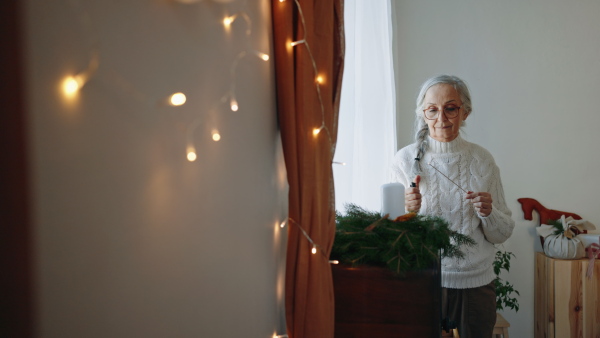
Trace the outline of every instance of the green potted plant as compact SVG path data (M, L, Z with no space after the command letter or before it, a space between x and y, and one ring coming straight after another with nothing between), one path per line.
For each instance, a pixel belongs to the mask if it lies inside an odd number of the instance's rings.
M519 291L515 290L512 284L500 278L501 270L505 270L508 272L510 268L510 262L511 258L516 256L511 252L498 250L493 264L494 272L496 276L494 282L496 290L496 310L504 310L505 308L509 308L518 312L519 306L517 298L513 296L513 294L520 295Z

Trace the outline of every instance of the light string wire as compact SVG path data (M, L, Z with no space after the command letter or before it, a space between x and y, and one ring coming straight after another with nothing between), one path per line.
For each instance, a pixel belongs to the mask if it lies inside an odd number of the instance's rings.
M229 108L232 112L236 112L241 108L236 97L236 87L237 69L240 61L246 57L249 50L263 61L269 61L270 58L268 54L260 52L250 47L250 40L253 32L252 25L252 21L249 15L243 10L238 10L235 14L226 16L222 21L225 31L229 32L233 28L231 27L238 17L242 18L246 24L245 34L246 38L245 43L244 50L240 51L233 60L229 68L229 77L230 79L229 90L222 95L219 100L213 103L209 111L215 111L219 105L224 104L229 100ZM187 142L186 151L188 161L193 162L197 157L196 148L194 142L194 137L195 131L202 123L202 117L197 117L187 128L187 133L186 138ZM217 129L212 129L212 136L214 142L219 141L221 136ZM247 0L242 3L242 8L247 7Z
M322 246L314 242L314 241L308 234L302 226L292 218L288 217L289 223L293 223L301 232L311 246L311 253L315 255L318 251L324 258L328 259Z
M313 128L313 135L316 136L324 129L327 133L330 145L333 145L331 134L329 128L325 124L325 110L320 87L321 83L323 80L321 76L319 76L317 65L312 53L309 42L306 37L307 31L306 26L305 19L302 8L298 0L294 0L295 5L296 5L302 26L303 30L303 36L302 38L291 43L291 46L294 47L300 45L304 46L310 59L312 66L315 81L315 85L318 99L320 105L321 115L321 125L317 128Z
M222 23L226 32L230 32L235 21L240 18L246 23L244 47L234 58L229 68L229 89L211 105L208 111L213 112L220 106L229 102L229 110L236 112L241 108L236 98L237 80L237 72L240 62L250 54L255 55L263 61L269 61L269 55L251 47L251 39L253 31L252 20L245 10L248 0L244 0L235 14L227 16L223 19ZM88 10L84 8L79 0L65 0L75 11L79 13L78 17L82 26L92 37L92 45L88 64L86 69L74 75L67 77L63 84L63 90L66 96L76 96L87 82L94 77L99 77L98 70L101 63L101 57L98 33ZM186 101L186 95L180 91L158 99L142 90L121 73L113 68L102 65L103 75L113 87L139 103L155 109L157 105L169 105L175 107L183 106ZM311 63L315 88L320 107L321 119L321 125L313 130L313 137L317 137L323 129L326 131L330 147L333 147L331 133L325 122L325 108L322 95L321 86L325 80L319 74L317 65L307 37L306 23L301 4L298 0L294 0L303 30L301 39L291 42L292 48L303 44ZM194 137L196 129L204 123L205 116L199 115L187 125L185 138L186 142L186 153L188 161L192 162L197 159ZM291 217L285 222L281 223L281 227L285 227L285 223L292 224L298 228L311 247L311 253L316 254L318 250L321 256L328 260L326 253L322 246L314 241L302 226ZM213 129L213 140L218 141L221 137L217 129ZM191 4L197 1L188 1L178 0L182 4ZM288 338L287 334L275 335L273 337ZM346 165L341 162L333 162L331 163ZM336 260L328 263L337 264ZM282 3L286 0L277 0Z
M318 136L321 131L325 130L327 134L330 146L332 147L333 143L329 129L325 124L325 110L320 86L322 81L323 81L321 76L319 76L317 64L312 53L309 42L306 37L307 32L304 14L301 6L298 0L294 0L294 3L297 8L303 31L303 35L301 39L291 42L289 46L294 47L301 45L304 46L311 62L314 77L315 81L314 82L320 107L321 117L321 125L317 128L313 128L313 136ZM327 259L330 264L338 264L338 260L330 260L322 246L314 241L300 224L291 218L288 218L289 224L293 224L297 227L308 242L311 247L311 253L315 255L318 250L324 258ZM334 162L331 158L332 164L337 164L346 165L342 162ZM285 2L285 0L277 0L281 3ZM282 227L286 223L282 223Z
M251 47L252 32L252 21L246 10L248 0L244 0L238 7L235 14L226 16L222 21L225 30L228 34L232 24L240 17L245 23L245 37L242 51L236 55L229 68L229 89L217 100L213 103L209 110L209 114L217 110L217 106L226 103L229 99L229 107L233 112L238 111L240 107L236 97L236 80L237 69L242 59L251 53L263 61L270 61L269 55ZM76 13L83 29L94 37L87 68L79 73L65 77L62 84L62 90L65 96L70 99L76 96L89 80L95 76L100 65L100 52L98 35L88 10L84 8L79 0L64 0ZM187 99L185 94L181 92L176 92L161 98L157 99L141 90L121 73L110 67L103 67L103 75L110 84L131 99L152 108L165 105L176 107L184 105ZM198 127L202 125L206 116L200 115L187 124L185 135L186 151L186 156L189 162L195 161L197 157L194 135ZM218 129L214 126L210 132L213 141L218 141L222 138ZM195 2L177 0L182 4L191 4Z

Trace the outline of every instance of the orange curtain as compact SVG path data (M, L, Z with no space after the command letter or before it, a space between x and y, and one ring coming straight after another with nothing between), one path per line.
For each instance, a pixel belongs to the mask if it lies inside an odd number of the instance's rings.
M337 134L337 124L344 55L343 0L272 0L273 29L278 113L289 186L289 224L286 266L286 316L288 335L292 338L334 337L334 301L331 271L328 259L335 234L335 207L332 164ZM310 253L314 243L317 249L317 254ZM317 135L312 134L315 128L321 129ZM291 46L291 42L299 42L296 46Z

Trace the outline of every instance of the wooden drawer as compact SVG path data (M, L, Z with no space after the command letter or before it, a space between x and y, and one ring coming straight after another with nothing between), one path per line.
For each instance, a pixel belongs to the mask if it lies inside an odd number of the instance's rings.
M600 260L595 260L593 279L586 278L589 261L588 259L572 260L563 260L551 258L538 252L536 256L535 287L535 337L559 338L578 337L586 338L595 337L600 337L600 291Z

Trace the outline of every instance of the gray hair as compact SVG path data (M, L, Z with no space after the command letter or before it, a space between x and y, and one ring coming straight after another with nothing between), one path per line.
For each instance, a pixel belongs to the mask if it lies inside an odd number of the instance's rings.
M417 153L412 168L412 172L414 175L418 175L422 173L420 162L420 160L425 154L427 147L427 137L429 134L428 126L422 114L424 107L424 100L428 89L437 84L448 84L454 87L459 93L462 103L461 108L467 116L471 114L472 108L471 98L469 90L465 81L455 76L449 75L439 75L426 80L422 85L420 91L417 97L415 114L416 112L415 129L415 140L417 144ZM464 121L461 122L461 127L465 125Z

